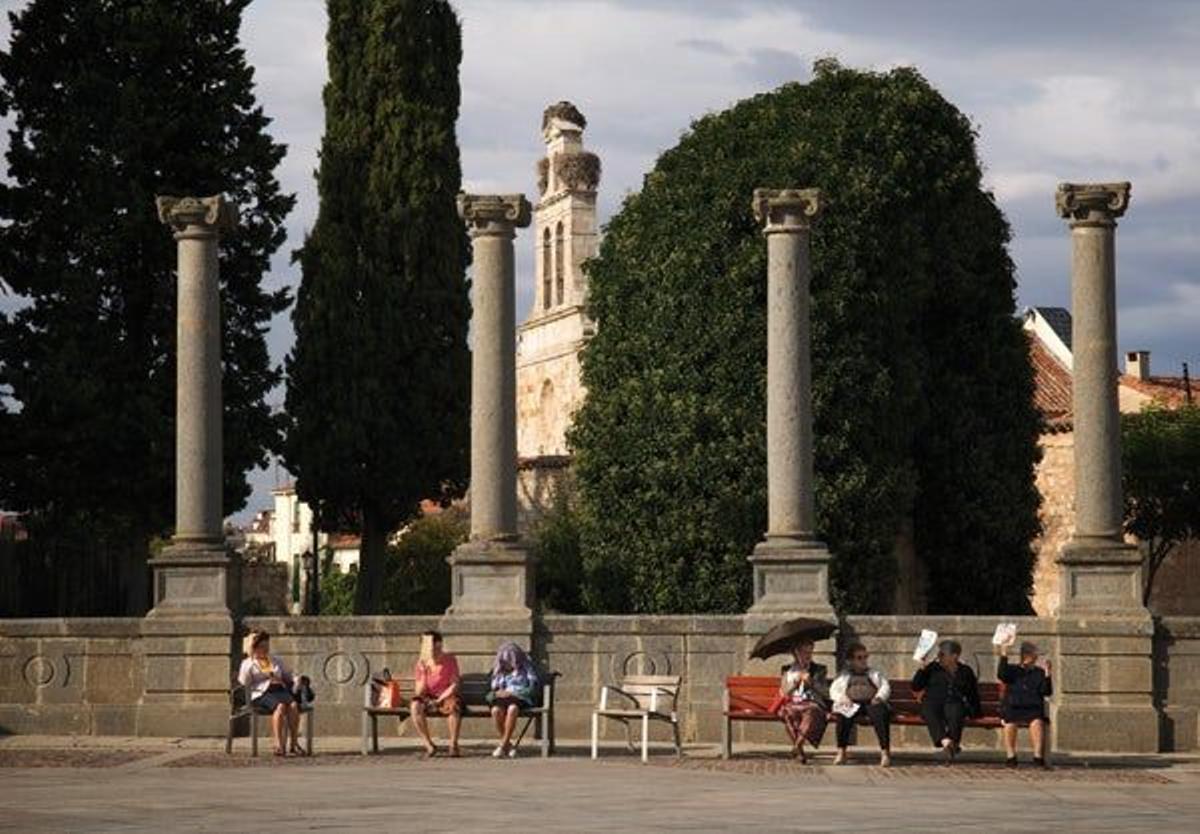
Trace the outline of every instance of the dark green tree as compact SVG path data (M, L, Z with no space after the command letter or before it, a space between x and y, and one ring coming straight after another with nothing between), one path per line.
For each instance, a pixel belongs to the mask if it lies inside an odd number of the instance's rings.
M387 535L418 514L419 501L462 493L467 471L469 392L467 237L454 203L462 179L455 129L460 100L461 31L450 3L433 0L328 0L328 82L325 91L326 127L318 176L320 206L317 221L298 256L304 274L293 316L297 342L287 361L289 426L284 454L301 499L312 505L323 530L359 529L362 539L354 612L375 613L381 609Z
M1153 595L1155 576L1176 546L1188 540L1200 538L1200 406L1190 404L1174 410L1156 404L1139 413L1122 415L1122 470L1125 501L1125 530L1146 544L1147 562L1143 602L1149 606Z
M0 506L29 512L36 539L75 534L87 545L71 551L80 559L98 561L108 545L134 553L134 563L111 571L114 585L89 594L86 588L65 589L62 613L122 613L114 598L126 593L135 612L144 596L145 554L149 537L168 532L174 515L175 243L155 213L155 194L228 195L241 211L240 228L222 240L220 251L225 405L225 510L240 509L250 491L244 475L278 445L280 428L263 398L282 376L269 362L264 333L269 319L290 304L289 292L262 287L272 253L284 242L283 221L295 199L281 192L274 173L286 150L266 133L270 121L255 102L253 74L238 39L246 0L35 0L10 16L12 43L0 57L0 111L13 120L7 156L9 181L0 186L0 281L29 302L0 323L0 392L6 388L20 409L11 409L0 454Z
M755 187L820 187L828 201L814 232L813 340L818 525L834 554L832 577L835 605L845 612L886 612L893 601L896 538L911 518L919 554L930 562L935 606L967 612L1012 610L1029 587L1038 497L1032 483L1039 423L1024 339L1016 323L1007 223L982 185L970 122L911 68L868 74L821 61L810 84L789 84L701 120L656 165L610 223L598 257L589 265L591 313L599 325L582 358L588 395L570 438L576 453L585 573L584 603L590 610L651 612L742 611L750 599L748 555L765 530L766 246L749 206Z

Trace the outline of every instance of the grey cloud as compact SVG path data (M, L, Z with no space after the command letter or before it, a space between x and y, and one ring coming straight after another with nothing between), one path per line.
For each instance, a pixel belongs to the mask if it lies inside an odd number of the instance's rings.
M689 38L678 41L677 45L685 48L712 55L721 56L735 56L737 52L731 49L721 42L713 40L700 38Z

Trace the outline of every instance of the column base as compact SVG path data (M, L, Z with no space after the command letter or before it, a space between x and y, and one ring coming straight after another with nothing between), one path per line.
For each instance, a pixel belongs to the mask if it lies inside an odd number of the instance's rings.
M753 567L754 601L749 610L749 614L801 614L832 619L836 616L829 597L829 566L831 555L826 545L820 541L793 536L777 536L768 534L766 540L758 544L749 559Z
M175 616L192 616L213 614L229 616L233 584L230 580L230 572L233 565L230 555L223 541L175 541L148 563L153 570L154 594L154 608L146 615L152 617Z
M451 567L451 604L446 613L447 617L460 615L526 618L532 616L535 561L520 541L515 540L473 540L457 547L447 559Z
M1160 717L1158 712L1151 704L1108 705L1084 703L1079 704L1061 703L1052 715L1052 729L1054 733L1054 749L1073 752L1122 753L1159 753L1159 731Z
M1136 546L1120 541L1079 537L1068 541L1061 549L1057 558L1060 574L1061 601L1060 614L1085 613L1149 616L1143 602L1143 556Z

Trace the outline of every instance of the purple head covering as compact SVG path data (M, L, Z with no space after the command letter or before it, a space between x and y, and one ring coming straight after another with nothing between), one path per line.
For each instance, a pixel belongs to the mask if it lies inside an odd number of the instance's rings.
M532 680L536 677L536 670L531 660L521 647L513 642L506 642L500 646L497 652L492 672L493 687L499 684L505 675L514 674L522 675Z

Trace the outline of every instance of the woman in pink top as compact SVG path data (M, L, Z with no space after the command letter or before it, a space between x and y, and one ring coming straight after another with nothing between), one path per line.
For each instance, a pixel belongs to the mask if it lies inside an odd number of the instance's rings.
M444 652L442 635L434 630L422 634L421 653L414 671L415 684L414 697L411 705L413 722L424 743L427 757L437 756L438 749L431 737L426 716L440 714L447 718L450 734L450 756L459 757L459 744L461 702L460 693L460 675L456 658L451 654Z

